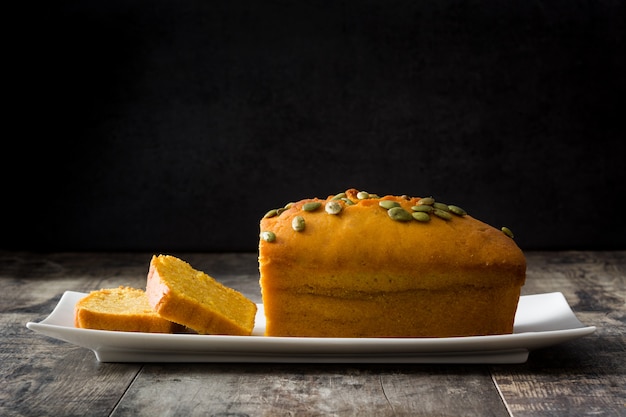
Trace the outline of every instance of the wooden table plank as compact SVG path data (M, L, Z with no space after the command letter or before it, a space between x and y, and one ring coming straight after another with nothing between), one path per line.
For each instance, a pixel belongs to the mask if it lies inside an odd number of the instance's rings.
M529 266L524 294L559 291L564 294L577 316L584 324L597 326L597 331L591 336L548 348L532 352L527 363L515 367L505 366L492 366L493 376L509 408L516 417L539 415L561 416L566 417L574 415L605 416L625 416L626 410L626 252L544 252L527 254Z
M538 351L533 352L528 362L516 367L493 367L492 371L496 382L514 416L518 417L542 415L559 416L626 416L626 366L626 344L623 337L604 337L600 336L581 339Z
M142 367L137 364L102 364L97 362L92 352L51 338L35 336L32 331L26 329L25 323L32 319L32 314L20 313L8 314L2 313L0 325L0 358L2 378L0 384L0 416L108 416Z
M113 415L154 416L196 416L213 415L256 416L260 415L283 416L303 415L312 416L425 416L440 415L463 416L509 416L485 367L478 366L362 365L311 365L259 364L237 365L229 364L167 365L146 365L137 380L129 390Z

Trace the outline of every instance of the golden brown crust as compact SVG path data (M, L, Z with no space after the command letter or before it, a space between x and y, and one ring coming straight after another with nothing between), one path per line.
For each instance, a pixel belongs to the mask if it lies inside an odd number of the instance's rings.
M359 300L406 293L434 295L443 291L456 291L460 302L469 304L473 301L463 294L473 294L474 299L487 291L475 293L474 289L504 288L500 292L508 294L508 305L514 307L501 310L506 317L506 332L510 333L519 291L525 280L526 261L522 252L512 239L500 231L468 215L454 215L447 221L431 214L431 220L425 223L414 221L395 221L390 218L386 209L379 206L381 199L396 202L409 213L413 212L411 208L419 204L420 199L401 196L389 196L358 200L356 190L347 190L346 195L353 205L341 202L342 210L339 214L328 214L323 208L334 198L302 200L293 204L279 215L261 219L260 231L270 231L276 236L272 243L260 238L259 255L260 280L267 319L268 335L284 334L286 304L297 295L305 307L293 307L298 314L311 314L317 304L332 300L350 304ZM305 226L301 232L292 229L292 220L297 216L303 217ZM322 203L320 208L311 212L303 210L303 205L315 201ZM312 320L308 325L315 328L311 335L326 332ZM367 308L383 315L382 304L377 308L371 302ZM350 318L343 313L334 315L337 322ZM405 325L403 333L424 333L414 327L411 331ZM441 335L443 330L431 329L435 336ZM332 315L334 310L327 306L326 310ZM415 306L404 305L404 308L420 308ZM298 331L304 333L304 324ZM363 314L356 312L349 317Z

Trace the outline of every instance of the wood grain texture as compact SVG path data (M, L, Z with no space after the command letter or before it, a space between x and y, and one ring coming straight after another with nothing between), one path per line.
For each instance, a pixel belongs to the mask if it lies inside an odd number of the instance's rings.
M517 417L541 415L560 416L626 416L626 345L624 337L605 337L601 335L589 337L538 351L532 353L528 362L518 367L493 367L492 371L496 382L513 415Z
M32 319L32 314L20 313L7 314L3 312L0 324L0 358L2 379L0 381L0 416L108 416L138 372L141 366L136 364L102 364L96 361L92 352L51 338L34 337L33 333L25 327L25 323Z
M178 415L289 416L297 415L318 416L429 416L434 415L465 416L506 416L507 412L493 385L491 378L484 367L409 366L299 365L254 365L239 366L219 364L215 365L147 365L113 415L134 415L151 416L156 414L172 416ZM179 401L170 401L175 396ZM171 377L174 371L176 378Z
M37 253L0 251L0 416L62 415L67 416L183 415L196 416L286 416L297 415L342 416L365 415L388 416L626 416L626 251L602 252L527 252L528 278L522 293L530 294L561 291L583 324L597 326L598 330L590 336L532 352L526 364L489 366L414 365L180 364L99 364L91 351L33 333L24 326L27 321L38 321L48 316L65 290L86 291L119 285L144 286L151 253ZM256 253L229 254L176 253L179 257L260 302Z
M565 417L575 415L604 416L622 416L626 414L626 252L537 252L527 254L528 265L527 282L522 293L562 292L579 319L586 325L596 326L597 330L593 335L552 347L532 352L527 363L516 367L492 367L493 377L514 416L548 415Z

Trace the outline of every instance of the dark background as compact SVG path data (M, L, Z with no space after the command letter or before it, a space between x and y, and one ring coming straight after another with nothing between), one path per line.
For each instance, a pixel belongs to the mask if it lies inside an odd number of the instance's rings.
M382 194L432 195L443 201L458 204L479 219L498 227L509 225L522 249L626 249L625 161L625 1L255 1L122 1L28 2L4 17L13 23L4 58L7 110L2 170L4 180L2 250L256 251L259 219L268 210L297 199L333 194L352 187Z

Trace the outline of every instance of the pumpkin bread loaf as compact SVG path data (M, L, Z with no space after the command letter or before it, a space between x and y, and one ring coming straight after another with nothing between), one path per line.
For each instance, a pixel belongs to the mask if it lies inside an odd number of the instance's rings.
M223 285L205 273L194 269L186 262L173 256L166 255L152 256L147 280L146 291L150 305L162 317L185 326L201 334L251 335L253 329L257 308L256 304L237 291Z
M144 290L120 286L119 288L103 289L91 292L76 303L74 312L75 326L79 328L119 331L163 333L171 333L183 330L181 326L163 318L156 313L148 303L148 299Z
M260 283L266 318L266 336L349 337L446 337L503 334L511 333L521 289L525 281L526 269L525 257L507 228L499 230L472 217L459 207L440 203L430 197L424 198L390 195L381 197L352 189L325 199L305 199L267 213L260 222L259 261Z

